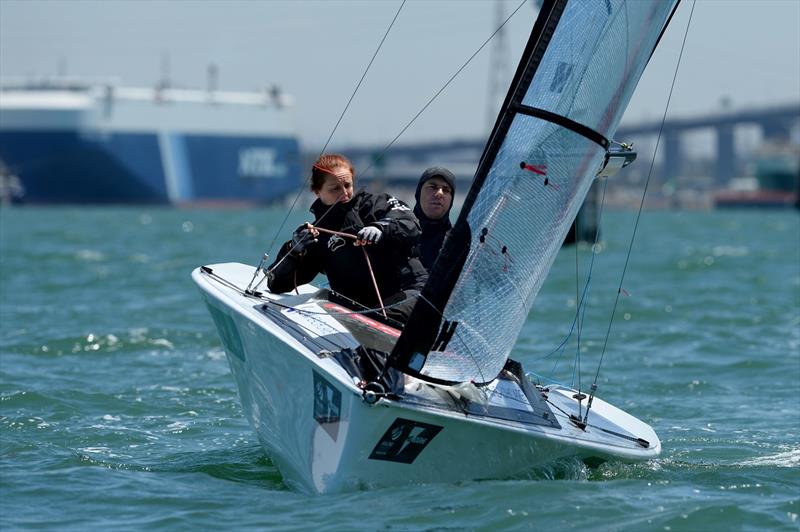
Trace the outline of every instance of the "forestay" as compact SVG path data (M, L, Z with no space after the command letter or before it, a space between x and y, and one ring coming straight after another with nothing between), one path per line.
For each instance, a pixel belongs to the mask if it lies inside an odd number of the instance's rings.
M501 371L566 234L589 189L628 102L676 2L660 0L559 0L545 1L462 210L409 321L392 354L393 365L406 372L439 382L489 382Z

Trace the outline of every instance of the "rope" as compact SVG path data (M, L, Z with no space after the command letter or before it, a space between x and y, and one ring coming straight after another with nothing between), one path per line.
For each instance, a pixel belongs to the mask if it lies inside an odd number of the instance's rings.
M274 305L285 309L289 309L300 313L324 315L325 314L329 315L340 314L344 315L355 314L368 314L376 312L379 308L369 308L359 304L365 310L358 311L349 309L345 312L331 310L316 312L287 305L256 295L253 293L257 288L261 281L253 289L253 291L244 290L237 286L233 283L213 272L206 272L206 274L216 279L221 283L245 297L262 301L266 301ZM382 310L394 308L403 304L407 301L405 299L395 303L381 307ZM330 291L340 297L345 298L355 303L358 303L332 290ZM419 297L419 295L414 295L409 298L414 298Z
M376 280L369 256L364 245L361 246L364 255L376 295L384 318L388 319ZM321 232L357 240L356 241L356 246L358 242L358 237L355 235L316 227L309 225L308 227L311 232L315 230Z
M273 314L283 321L286 326L293 327L295 330L300 329L305 335L305 340L316 347L318 352L326 347L319 339L323 339L331 345L336 347L340 350L346 348L347 345L333 340L331 337L319 335L318 331L307 326L302 323L288 319L279 312L272 309L265 305L264 312ZM319 323L321 321L311 317L311 319ZM327 325L323 321L322 325Z
M300 313L303 313L311 315L348 315L355 314L364 315L374 313L379 309L364 307L364 310L355 310L349 309L345 311L326 310L319 312L283 304L269 299L269 303L282 308ZM401 300L399 302L387 305L383 308L389 309L397 307L406 302L406 300ZM419 296L410 296L410 298L415 298ZM344 297L335 292L331 291L331 292Z
M300 244L303 240L300 240L294 244L267 272L269 274L279 266ZM338 200L330 205L326 211L322 215L319 219L315 220L315 223L320 223L333 209L339 202ZM267 277L265 274L265 277L260 280L252 290L256 290ZM340 199L344 197L344 193L338 198ZM265 254L262 261L266 259L267 255ZM270 246L271 248L274 243L274 239L272 244ZM312 224L305 223L307 226ZM283 222L281 228L283 227Z
M366 249L362 245L362 250L367 264L370 275L382 313L384 318L388 319L376 280L371 264L371 262L367 253Z
M690 26L696 2L694 0L692 6L683 38L668 97L650 165L628 248L626 258L621 275L604 342L594 380L592 385L586 412L583 423L586 423L596 391L600 371L606 350L620 296L623 291L623 285L642 212L645 199L651 178L655 160L674 89Z

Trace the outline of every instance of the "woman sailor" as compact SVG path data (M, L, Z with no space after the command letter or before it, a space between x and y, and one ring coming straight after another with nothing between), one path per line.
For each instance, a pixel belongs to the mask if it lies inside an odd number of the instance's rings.
M386 194L374 194L364 191L354 192L355 173L351 162L340 154L325 154L313 165L310 189L318 198L309 209L315 218L314 223L301 226L293 234L292 239L283 244L275 261L269 268L268 286L273 293L289 292L301 284L308 283L319 273L326 274L334 296L345 296L337 300L357 310L363 310L360 306L376 310L369 314L400 328L405 323L427 278L426 271L416 256L415 247L420 234L419 222L406 204Z

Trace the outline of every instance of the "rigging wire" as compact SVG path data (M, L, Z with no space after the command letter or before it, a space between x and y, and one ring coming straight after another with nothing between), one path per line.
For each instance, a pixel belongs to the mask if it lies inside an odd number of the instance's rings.
M389 143L383 149L373 160L377 162L433 102L466 67L525 4L528 0L523 0L502 23L479 47L426 103ZM353 99L365 76L399 14L406 0L401 5L386 32L374 55L341 115L322 150L324 152L334 133ZM269 246L270 250L274 245L288 218L295 206L301 194L302 188L295 198L282 222L275 234ZM333 207L332 205L314 224L318 224ZM374 166L374 161L364 171L358 174L365 174ZM288 251L282 260L289 256ZM307 177L305 183L309 182ZM277 267L281 261L274 266Z
M428 101L381 152L372 161L378 161L429 106L493 38L520 9L528 0L523 0L502 23L448 80ZM405 4L406 0L403 0L364 72L321 151L320 156L324 153L335 132L354 98L373 62ZM295 197L280 225L274 235L268 249L272 249L294 208L310 178L309 176L304 182L303 186ZM333 207L332 205L314 224L318 224ZM365 174L374 166L373 162L360 174ZM279 265L285 257L274 267Z
M340 115L334 127L324 145L320 153L320 157L325 151L338 127L351 104L356 94L363 82L367 74L385 41L389 33L396 21L407 0L403 0L382 38L359 81L357 85Z
M578 250L579 244L579 228L580 210L579 210L573 223L574 228L575 248L575 264L576 298L576 318L577 324L575 366L577 373L577 393L576 397L578 405L578 417L581 416L582 395L580 391L580 348L581 330L582 322L580 318L580 308L577 306L579 302L579 294L580 290L579 285L579 254ZM574 381L574 373L573 375L573 383Z
M329 144L364 80L387 37L405 4L407 0L403 0L398 8L391 22L387 28L380 42L349 99L332 130L321 151L318 158L324 154ZM268 249L272 249L279 235L282 231L290 215L297 203L310 178L310 175L304 182L303 186L298 192L288 210L286 215L272 239Z
M601 224L608 182L607 176L603 181L603 188L598 213L598 222L591 250L592 253L588 270L584 291L577 309L574 325L576 321L578 325L578 334L576 358L576 363L573 367L573 374L571 384L571 388L574 384L577 370L578 380L578 392L580 395L580 336L583 324L585 324L585 314L588 307L589 288L591 283L593 269L599 243L599 239L600 235L599 228ZM576 278L578 276L576 262Z
M431 104L507 23L517 13L527 0L523 0L519 5L467 60L427 102L380 153L373 160L378 161ZM405 4L406 0L403 0L364 72L321 151L320 156L324 153L335 132L354 98L373 62ZM279 227L275 233L268 249L272 249L302 193L303 189L311 177L304 180L304 185L295 197ZM373 161L363 172L359 171L358 174L366 174L374 165ZM333 207L332 205L314 224L318 224Z
M295 306L285 304L278 301L263 297L253 290L248 292L247 289L243 289L212 271L206 271L205 273L236 293L243 297L267 303L284 309L307 314L332 315L350 315L355 314L364 315L375 314L381 309L378 307L369 308L361 304L362 310L348 309L344 311L326 310L318 312L312 311ZM385 305L384 309L391 309L404 304L407 300L403 300L396 303ZM336 296L346 299L351 303L359 303L339 293L329 289L330 292ZM411 296L406 299L413 299L419 296Z
M372 158L373 160L361 174L366 174L374 166L376 162L381 160L383 156L405 132L433 102L485 47L522 7L526 4L528 0L523 0L503 22L478 48L428 101L400 131L383 149L377 156Z
M309 319L321 325L328 326L323 320L313 317L316 316L330 316L334 317L339 314L345 315L374 313L378 308L360 310L350 310L343 312L329 309L325 310L315 311L304 308L284 304L273 300L269 300L249 294L228 280L212 272L205 272L211 277L244 297L265 301L265 304L261 306L263 312L268 315L273 314L284 319L281 312L277 312L269 307L274 306L280 309L288 310L305 316ZM306 341L314 346L318 352L328 347L316 338L320 337L317 330L294 320L290 320L291 326L310 334L305 337ZM496 389L487 391L487 398L497 396L503 398L507 401L530 407L532 412L536 413L539 409L527 400L523 401L516 396L504 393ZM323 339L340 350L345 349L347 345L330 337L324 337ZM405 302L401 301L392 305L387 305L386 308L391 308ZM524 374L521 378L528 378ZM461 405L455 404L459 409Z
M275 313L281 317L281 312L276 312L270 308L270 305L283 309L292 311L304 316L320 325L329 326L322 320L313 316L335 316L339 313L343 315L371 313L379 309L375 308L358 311L354 310L345 312L330 310L315 311L304 308L283 304L277 301L267 300L265 304L260 307L265 314ZM317 351L324 350L326 346L315 338L319 337L318 330L296 321L290 320L292 326L296 329L300 329L309 334L305 337L306 341L316 347ZM527 400L523 401L517 397L495 389L487 392L487 397L497 396L523 406L529 406L535 414L538 409ZM211 271L207 274L229 288L235 291L241 296L265 301L264 299L247 293L236 285ZM324 340L341 350L347 348L346 344L337 341L333 338L324 337ZM401 301L392 305L387 305L386 308L391 308L405 302ZM455 404L459 409L461 405Z
M584 420L586 422L597 387L597 382L607 346L620 296L623 291L623 285L643 208L646 195L651 178L655 160L672 97L688 34L696 2L694 0L689 16L670 88L654 150L633 229L613 306L599 362L591 389L590 395Z
M377 307L370 308L364 306L362 310L356 310L348 308L344 311L329 310L313 311L306 309L281 303L269 299L269 303L281 308L304 314L331 315L342 315L346 316L353 315L365 315L376 314L381 309ZM403 304L409 299L414 299L419 296L411 296L405 300L402 300L396 303L386 305L384 309L390 309L398 307ZM330 289L331 293L341 297L346 297ZM354 303L358 303L352 300L349 300Z
M549 353L540 357L541 359L548 358L556 353L563 354L566 345L575 330L579 317L578 311L581 319L585 324L585 314L588 304L589 290L591 283L593 273L593 269L599 243L599 231L596 232L594 241L592 245L592 254L587 273L587 278L579 301L576 308L576 313L569 331L565 337L559 345ZM602 225L602 221L604 204L608 182L608 178L604 178L603 183L603 187L598 214L598 226ZM551 373L554 376L560 359L556 358ZM574 366L572 383L568 386L571 388L574 386L575 376Z

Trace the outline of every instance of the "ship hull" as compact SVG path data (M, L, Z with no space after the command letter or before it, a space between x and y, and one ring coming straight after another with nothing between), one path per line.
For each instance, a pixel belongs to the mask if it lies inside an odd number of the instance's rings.
M98 134L64 131L5 131L0 134L0 157L10 172L19 177L24 188L23 202L45 204L96 203L175 204L198 202L267 203L280 199L296 189L300 171L298 142L294 138L224 137L173 134L167 139L155 133L120 133ZM281 168L280 175L270 176L267 167L260 177L242 173L243 158L249 153L266 154L267 164Z
M783 209L800 208L800 194L794 191L762 190L755 191L726 191L717 193L714 197L714 204L716 208L725 209Z

